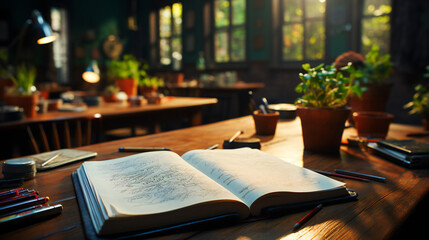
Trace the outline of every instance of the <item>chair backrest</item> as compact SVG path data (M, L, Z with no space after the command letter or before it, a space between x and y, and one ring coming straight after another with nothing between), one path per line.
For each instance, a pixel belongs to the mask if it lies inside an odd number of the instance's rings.
M91 144L94 135L93 130L93 119L85 118L81 118L81 119L46 121L29 124L26 127L27 133L30 140L30 144L34 153L38 153L55 150L63 148L71 148Z

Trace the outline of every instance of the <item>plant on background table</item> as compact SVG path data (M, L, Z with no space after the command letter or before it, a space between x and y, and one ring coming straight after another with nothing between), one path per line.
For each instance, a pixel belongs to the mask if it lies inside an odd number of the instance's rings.
M137 60L134 56L130 54L125 54L122 59L112 60L108 67L107 76L110 78L115 79L115 84L130 97L131 96L137 96L137 87L141 77L148 75L143 68L141 62Z
M33 117L37 115L36 109L39 99L39 95L34 85L36 77L36 67L32 65L25 64L21 64L16 67L16 77L11 74L9 76L15 84L16 85L8 89L5 97L5 101L8 105L12 105L22 107L26 116L29 117Z

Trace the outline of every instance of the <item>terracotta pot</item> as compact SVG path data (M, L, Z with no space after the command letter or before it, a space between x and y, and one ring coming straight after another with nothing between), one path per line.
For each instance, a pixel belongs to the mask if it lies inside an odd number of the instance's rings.
M122 79L116 79L115 83L118 88L122 91L126 93L128 96L129 97L133 96L137 96L137 88L138 90L137 80L133 78L126 78Z
M383 139L386 138L390 124L393 119L393 115L388 113L382 112L356 112L352 114L358 134L358 136L370 138L379 138Z
M140 86L140 91L143 96L148 97L152 97L157 95L157 93L158 87L156 86L150 86L152 87L144 86Z
M350 108L328 109L311 108L303 107L298 107L297 112L301 120L302 131L304 147L307 150L324 153L334 153L339 151L340 146L345 123L350 113Z
M9 94L5 95L5 101L7 105L18 106L23 108L25 116L29 118L34 117L37 115L37 110L36 108L38 104L39 100L39 95L40 94L37 93L30 95L21 95Z
M386 106L391 90L392 84L367 84L369 85L362 85L368 88L363 92L361 98L354 96L349 99L349 103L351 108L352 108L352 112L366 111L383 112L385 111Z
M261 110L257 110L253 112L253 116L256 132L256 134L261 135L274 135L276 130L277 125L279 118L279 112L270 112L265 114L260 111Z

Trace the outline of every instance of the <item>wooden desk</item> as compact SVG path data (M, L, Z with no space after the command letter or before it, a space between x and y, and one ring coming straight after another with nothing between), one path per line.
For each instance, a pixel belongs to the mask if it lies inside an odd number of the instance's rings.
M0 131L19 131L31 125L43 124L55 122L62 123L60 122L82 120L95 119L98 121L92 125L98 130L94 133L97 137L97 141L103 138L101 134L106 130L123 127L132 127L137 125L150 126L158 126L162 123L176 121L180 121L188 118L190 127L202 124L202 109L207 106L218 103L216 99L212 98L176 97L172 97L171 99L160 104L152 104L140 106L129 106L128 104L110 103L105 103L99 106L93 106L82 112L72 112L54 111L41 114L31 118L26 118L20 121L0 123ZM2 136L0 142L7 142L4 144L0 144L0 151L6 151L8 147L6 143L10 141Z
M338 179L345 182L349 188L359 193L359 200L325 207L298 231L294 233L290 231L293 225L308 212L300 212L280 217L204 231L183 232L172 235L162 236L161 239L306 239L320 238L339 239L389 239L424 199L429 190L429 170L408 170L371 154L355 148L341 147L341 155L322 155L303 152L300 123L299 119L280 122L275 136L260 136L262 143L262 150L298 165L310 168L331 171L337 168L386 177L388 183L372 182L363 182L347 179ZM23 239L48 237L74 239L83 239L84 237L79 211L70 174L82 164L76 163L47 172L40 172L35 179L25 182L24 188L37 189L41 195L50 196L52 203L61 203L64 207L63 214L49 220L0 234L0 239ZM162 146L167 147L180 154L193 149L206 148L214 144L222 144L224 139L228 139L238 130L243 130L246 137L254 134L253 119L249 116L241 118L205 125L156 134L87 146L79 148L98 152L99 156L92 160L113 159L131 154L117 152L119 146ZM396 124L392 124L388 137L400 139L406 138L406 133L422 131L421 128ZM355 135L355 129L346 129L346 135ZM429 138L420 138L421 141L429 142Z
M178 96L218 98L219 102L216 106L212 106L206 114L205 122L211 122L233 118L243 116L250 114L249 109L249 90L254 92L265 87L265 83L251 83L239 82L233 85L218 87L191 87L179 85L169 85L165 88L169 91L169 95Z

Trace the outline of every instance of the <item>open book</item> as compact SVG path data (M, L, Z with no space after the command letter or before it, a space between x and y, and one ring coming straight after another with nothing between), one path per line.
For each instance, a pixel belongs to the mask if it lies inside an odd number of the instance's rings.
M181 157L175 153L166 151L142 153L112 160L84 162L77 172L77 178L82 190L85 202L89 210L89 214L96 233L100 236L146 230L166 226L233 213L238 214L242 219L260 215L265 208L326 199L349 195L344 183L337 181L304 168L296 166L276 157L255 149L244 148L231 150L195 150L187 152Z

